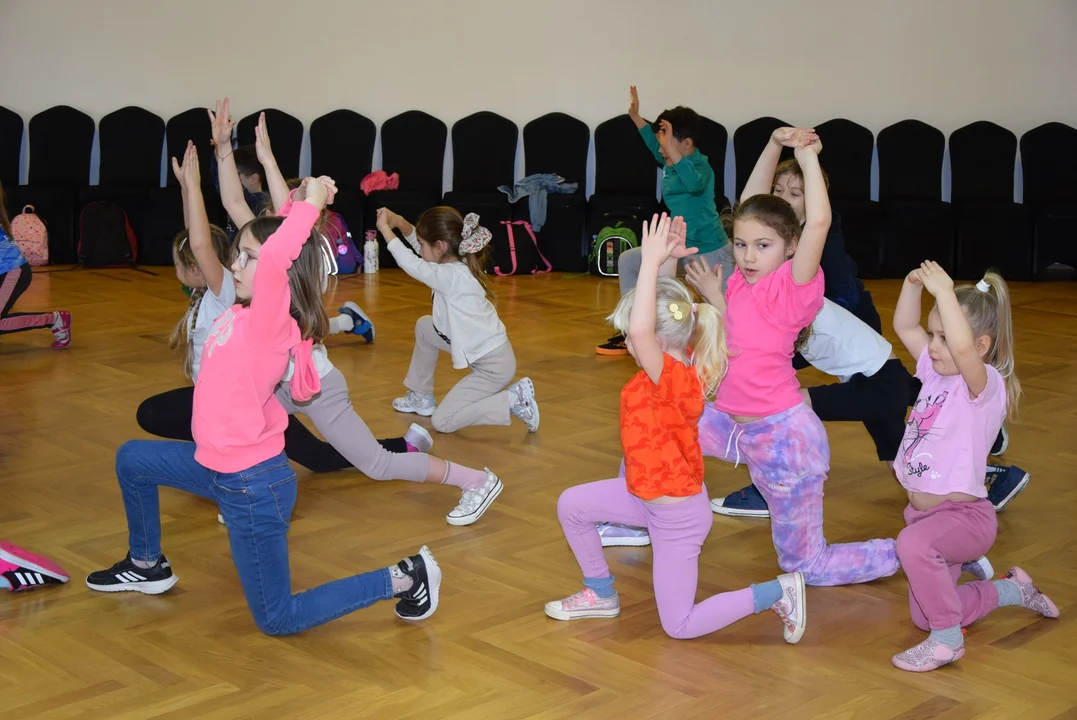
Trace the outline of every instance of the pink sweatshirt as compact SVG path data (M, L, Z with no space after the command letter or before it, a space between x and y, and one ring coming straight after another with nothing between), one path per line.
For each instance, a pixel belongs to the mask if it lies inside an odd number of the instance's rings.
M824 279L821 269L809 283L798 285L792 275L792 263L790 259L769 275L759 279L754 285L748 284L737 268L727 283L725 321L729 360L727 373L719 385L715 405L717 409L731 415L766 417L785 411L803 402L792 360L796 338L801 330L811 324L823 305Z
M263 245L259 253L249 308L236 303L217 319L202 350L201 370L195 384L192 430L196 445L195 460L209 469L224 473L240 472L282 453L288 416L273 394L288 366L289 355L295 353L296 369L291 383L292 395L298 400L307 399L321 388L311 355L311 341L301 341L299 328L290 314L291 297L287 271L299 255L320 213L309 203L299 202L282 207L283 224Z

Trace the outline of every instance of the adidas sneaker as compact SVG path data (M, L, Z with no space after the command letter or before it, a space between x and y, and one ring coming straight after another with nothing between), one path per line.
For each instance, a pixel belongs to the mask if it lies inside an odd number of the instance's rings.
M417 555L401 560L397 565L402 572L412 578L413 584L410 589L397 595L399 599L395 609L397 616L405 620L413 621L425 619L433 615L437 608L439 600L439 591L442 578L441 568L425 544Z
M134 591L152 595L163 593L172 588L179 579L173 572L167 559L162 555L154 566L147 568L136 567L128 553L125 559L104 570L95 571L86 577L86 584L90 589L102 592L113 592Z

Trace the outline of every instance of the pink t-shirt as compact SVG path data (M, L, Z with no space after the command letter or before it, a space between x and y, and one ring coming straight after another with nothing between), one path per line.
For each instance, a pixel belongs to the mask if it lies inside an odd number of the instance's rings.
M729 279L726 292L727 309L724 317L729 354L728 371L719 385L715 402L715 408L731 415L766 417L782 412L803 402L792 361L795 341L801 330L811 324L823 305L824 279L821 269L811 281L802 285L797 284L792 275L792 260L753 284L748 284L738 268Z
M899 454L894 463L895 472L903 487L910 491L942 495L957 492L981 498L988 497L984 482L988 453L1001 428L1006 411L1006 389L1004 381L996 368L987 365L987 385L977 398L971 399L968 386L961 375L943 376L934 371L926 346L918 359L915 376L924 383L907 423Z
M289 364L289 357L294 355L296 366L291 385L293 398L308 399L320 389L320 381L311 356L311 341L301 341L301 332L290 313L291 297L287 271L298 256L320 214L310 203L298 202L281 209L289 214L277 231L260 247L249 308L236 303L215 321L202 350L201 368L194 389L192 432L196 445L195 459L204 467L223 473L240 472L282 453L288 416L273 394Z

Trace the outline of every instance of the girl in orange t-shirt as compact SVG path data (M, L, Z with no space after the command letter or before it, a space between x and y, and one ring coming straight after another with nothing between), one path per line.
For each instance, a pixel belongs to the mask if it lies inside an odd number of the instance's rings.
M706 397L713 397L727 364L721 314L711 305L696 305L687 287L671 276L678 260L696 251L686 248L684 219L655 216L649 226L644 223L640 275L635 289L624 296L609 320L627 339L627 347L642 369L624 388L621 395L620 426L627 476L573 487L563 492L558 501L558 516L568 542L582 570L585 588L572 596L545 604L546 615L561 620L618 616L620 607L613 577L604 559L596 522L610 522L648 529L652 544L655 595L663 630L673 638L693 638L718 630L748 615L772 608L785 624L785 640L795 644L805 631L805 583L800 573L785 574L772 581L695 602L698 578L698 557L713 521L703 477L704 469L697 428Z

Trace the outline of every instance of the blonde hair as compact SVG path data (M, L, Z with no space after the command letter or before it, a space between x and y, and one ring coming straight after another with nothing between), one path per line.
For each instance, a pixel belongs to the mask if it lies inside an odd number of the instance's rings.
M191 377L193 370L195 350L191 330L207 288L192 288L188 309L175 326L169 338L169 347L174 350L181 344L186 336L186 345L183 366L184 375ZM173 240L173 251L177 261L188 269L200 269L190 245L187 231L182 231ZM210 230L211 243L222 266L228 266L231 262L231 249L227 235L221 228L211 225Z
M955 293L975 338L986 335L991 339L990 347L983 360L997 369L1005 382L1008 420L1016 419L1021 386L1015 372L1010 294L1006 281L996 272L990 269L984 276L982 281L989 288L986 292L971 284L955 288Z
M704 303L697 305L693 296L687 287L675 278L664 276L658 278L655 336L664 347L674 347L680 349L691 349L692 362L703 386L706 399L713 399L720 381L726 372L728 360L724 328L720 313L715 307ZM614 311L607 319L618 331L627 336L630 316L635 292L634 288L623 296ZM678 320L670 309L671 305L676 305L682 317Z

